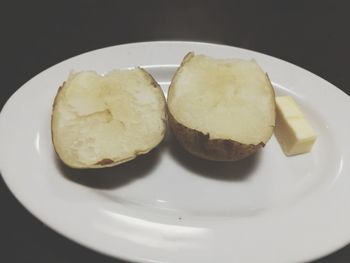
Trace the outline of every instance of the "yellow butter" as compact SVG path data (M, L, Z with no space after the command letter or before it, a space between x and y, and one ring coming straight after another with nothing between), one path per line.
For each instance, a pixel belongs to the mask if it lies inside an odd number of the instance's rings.
M311 151L313 145L317 137L315 132L311 125L305 117L301 110L292 97L288 96L282 96L280 97L276 97L276 118L275 135L282 149L286 155L294 155L304 153Z

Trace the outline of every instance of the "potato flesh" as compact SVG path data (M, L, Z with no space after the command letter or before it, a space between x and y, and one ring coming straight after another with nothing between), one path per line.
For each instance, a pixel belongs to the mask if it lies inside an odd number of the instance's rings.
M160 90L152 86L140 68L133 70L120 70L111 72L103 77L93 72L79 73L66 82L59 95L58 102L55 108L53 127L55 132L54 141L56 149L60 156L76 167L93 165L104 159L109 159L115 162L132 158L138 153L146 152L159 143L163 136L165 115L164 110L165 103Z
M191 58L180 70L177 74L178 77L174 80L175 87L170 88L168 105L171 112L177 121L188 127L210 135L210 139L229 139L237 141L244 144L258 144L261 142L265 143L271 136L273 129L275 116L274 111L274 98L272 89L266 75L254 61L236 60L218 60L199 55Z

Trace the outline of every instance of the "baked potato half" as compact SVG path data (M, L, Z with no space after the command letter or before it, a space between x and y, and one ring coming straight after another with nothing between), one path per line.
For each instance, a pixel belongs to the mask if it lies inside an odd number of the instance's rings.
M188 152L205 159L219 161L234 161L242 159L254 153L265 145L273 134L275 123L275 109L274 90L267 75L254 60L230 59L216 59L201 55L189 53L185 57L173 78L168 91L167 104L169 125L177 140Z
M166 104L163 92L157 82L144 70L140 68L129 70L114 70L103 76L91 71L87 71L70 75L67 81L60 87L54 100L51 123L52 139L55 151L60 159L68 166L74 168L100 168L113 166L133 159L139 155L147 153L159 144L164 137L166 130Z

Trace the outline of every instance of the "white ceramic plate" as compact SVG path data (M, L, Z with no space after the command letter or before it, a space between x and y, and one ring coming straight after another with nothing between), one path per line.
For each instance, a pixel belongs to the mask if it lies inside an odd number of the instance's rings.
M350 239L350 125L344 118L350 111L350 100L347 95L328 82L294 65L266 55L238 48L220 45L188 42L148 42L110 47L80 55L53 66L24 84L7 102L0 115L0 166L2 175L11 191L26 208L38 218L61 234L97 251L132 261L149 262L303 262L323 256L345 245ZM318 139L311 153L288 158L282 152L274 137L264 149L253 157L236 163L219 164L199 160L187 154L170 138L150 154L116 168L94 171L76 171L63 167L56 159L51 142L50 119L52 103L58 87L67 77L70 71L93 70L103 73L115 68L143 66L158 80L166 92L170 80L177 66L189 50L220 58L236 57L249 59L254 58L268 73L274 85L277 95L284 94L292 95L302 107L318 133Z

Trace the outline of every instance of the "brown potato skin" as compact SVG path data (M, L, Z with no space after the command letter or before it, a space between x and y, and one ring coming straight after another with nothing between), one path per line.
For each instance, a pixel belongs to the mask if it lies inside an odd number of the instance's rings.
M245 158L254 153L265 145L263 142L256 145L250 144L249 145L240 143L236 141L228 139L210 139L210 136L194 129L189 128L179 123L172 115L168 109L168 121L170 128L175 136L177 140L182 146L186 150L192 154L196 156L207 160L218 161L236 161Z

